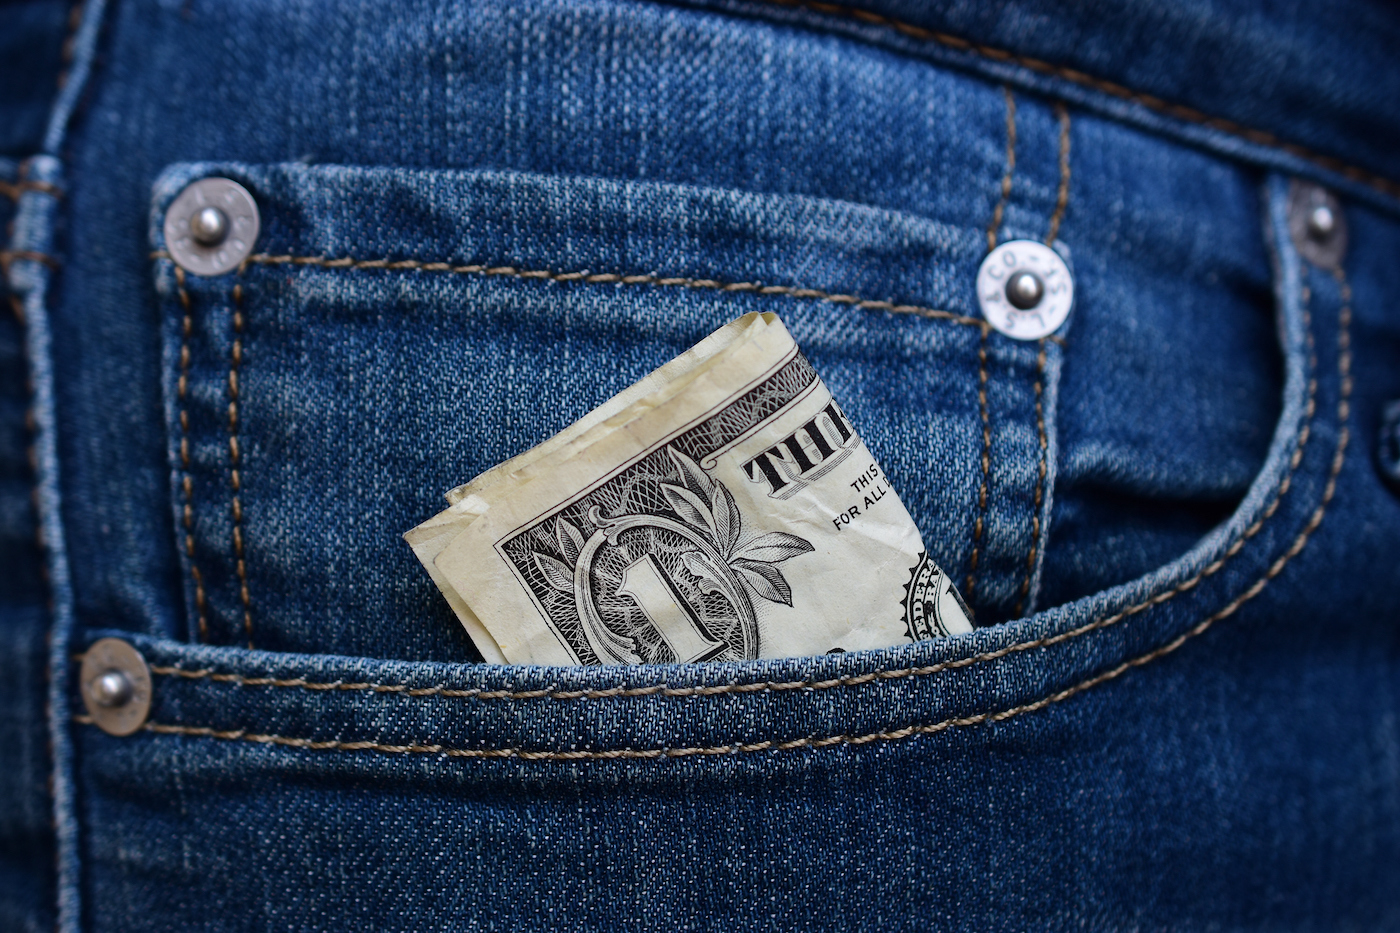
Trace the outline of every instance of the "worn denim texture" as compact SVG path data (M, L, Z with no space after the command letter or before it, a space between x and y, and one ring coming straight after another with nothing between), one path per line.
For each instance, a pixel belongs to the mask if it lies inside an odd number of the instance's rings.
M54 52L0 94L11 129L41 101L50 121L6 138L7 284L23 315L0 328L4 674L0 682L0 920L17 929L935 929L1364 929L1400 927L1400 730L1396 720L1400 499L1375 469L1382 408L1400 395L1400 177L1395 12L1357 2L1319 13L1246 4L1118 5L1115 17L1044 3L848 8L769 3L193 3L90 2L73 35L41 4L4 9ZM983 626L967 637L839 656L667 667L486 667L398 535L439 508L443 490L538 442L724 322L753 309L778 312L857 426ZM982 328L973 282L991 241L1050 241L1074 271L1077 304L1054 339L1021 343ZM223 277L182 275L163 251L164 211L188 182L213 175L236 178L257 200L263 224L254 261ZM104 634L128 638L156 671L149 728L119 739L82 722L71 659ZM1339 270L1309 265L1288 235L1288 186L1302 176L1341 196L1351 242Z

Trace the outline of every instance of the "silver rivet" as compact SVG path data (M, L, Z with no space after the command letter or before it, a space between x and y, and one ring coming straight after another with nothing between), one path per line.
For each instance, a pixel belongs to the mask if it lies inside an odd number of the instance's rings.
M1324 204L1314 208L1310 214L1308 220L1309 235L1316 240L1325 240L1332 235L1336 227L1336 218L1330 207Z
M93 700L100 706L111 708L123 705L131 699L133 688L130 678L120 670L113 669L101 674L92 681Z
M220 244L227 236L229 226L227 216L216 207L207 206L195 212L190 219L190 231L194 240L202 246L210 247Z
M1044 294L1044 287L1042 281L1031 271L1022 271L1014 274L1008 279L1005 290L1008 301L1019 310L1029 310L1039 304Z
M1042 243L1025 239L1005 243L993 250L982 262L977 279L978 300L984 318L999 332L1020 340L1038 339L1054 332L1065 322L1073 302L1073 280L1066 264L1056 251Z
M84 655L79 676L79 681L84 704L94 724L111 735L124 736L132 734L144 725L150 709L152 698L152 683L149 669L142 655L123 639L103 638L93 644Z
M252 252L260 231L260 218L256 202L245 188L231 179L215 177L197 180L182 190L167 210L163 226L166 247L172 259L187 272L202 276L220 275L236 269Z
M1337 198L1329 190L1310 182L1295 180L1290 185L1288 196L1288 215L1289 231L1295 248L1303 258L1314 265L1328 269L1335 269L1341 266L1348 244L1348 231L1345 215Z

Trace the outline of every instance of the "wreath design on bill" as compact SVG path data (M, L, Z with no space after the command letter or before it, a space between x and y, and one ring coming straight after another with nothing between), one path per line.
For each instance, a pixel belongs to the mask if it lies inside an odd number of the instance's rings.
M778 565L815 548L808 540L785 532L769 532L746 538L738 505L729 490L682 451L667 446L671 469L663 476L638 476L626 500L654 503L656 508L605 515L601 505L590 505L585 516L595 529L589 536L563 515L555 517L552 536L562 558L534 548L531 559L549 587L572 598L583 640L602 663L657 663L758 658L758 634L754 600L792 606L792 589Z

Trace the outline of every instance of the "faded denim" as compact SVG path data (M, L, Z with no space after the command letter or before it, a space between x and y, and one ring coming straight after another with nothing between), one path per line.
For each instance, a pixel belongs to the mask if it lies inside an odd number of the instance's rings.
M1391 59L1400 19L1386 8L1344 2L1324 17L1257 6L1121 4L1115 18L1043 3L842 7L769 3L304 4L89 2L70 37L65 13L38 2L0 10L30 64L0 66L7 289L22 314L0 325L0 617L5 675L0 681L0 923L16 929L1101 929L1364 929L1400 927L1400 732L1397 727L1400 496L1377 469L1384 407L1400 395L1400 76ZM983 627L957 639L838 656L666 667L487 667L398 535L439 508L443 491L546 437L725 321L751 310L777 311L856 424ZM973 281L990 244L1020 238L1052 242L1075 274L1076 306L1054 339L1021 343L982 328ZM164 211L187 183L212 174L237 179L257 199L263 226L253 261L222 277L181 275L163 250ZM156 672L149 728L118 739L83 721L73 658L108 634L130 640ZM1351 243L1339 269L1310 265L1289 236L1288 187L1302 178L1341 197Z

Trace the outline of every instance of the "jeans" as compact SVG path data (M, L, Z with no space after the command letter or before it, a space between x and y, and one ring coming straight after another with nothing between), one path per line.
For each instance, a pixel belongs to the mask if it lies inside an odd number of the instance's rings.
M1125 0L1111 14L1039 0L986 4L484 0L467 4L88 0L76 15L52 0L0 7L0 162L9 316L0 325L0 925L13 930L510 929L1362 929L1400 927L1400 495L1379 468L1382 410L1400 395L1400 15L1357 0L1316 12L1240 0L1171 8ZM856 426L977 618L973 634L881 650L741 663L552 668L485 665L399 535L441 508L443 491L538 443L728 320L752 310L777 312ZM1020 238L1052 245L1073 270L1076 304L1057 333L1023 342L985 326L974 282L990 247ZM233 178L256 199L262 227L250 260L222 276L187 275L169 258L164 212L191 181ZM77 658L109 635L130 642L152 668L154 700L144 729L120 738L91 725L77 690ZM1297 226L1300 185L1332 191L1346 229L1343 255L1321 260Z

